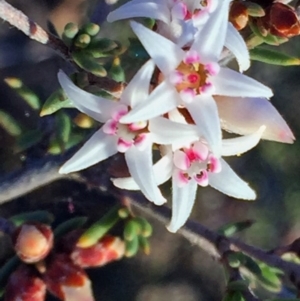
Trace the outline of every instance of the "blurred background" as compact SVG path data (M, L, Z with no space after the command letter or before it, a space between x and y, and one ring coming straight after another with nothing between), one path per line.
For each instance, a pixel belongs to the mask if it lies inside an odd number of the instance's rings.
M250 219L255 221L252 227L238 236L246 242L267 249L290 243L300 236L300 143L298 139L292 146L268 141L263 141L253 150L237 158L231 158L227 160L236 172L256 190L258 197L255 202L248 202L232 199L210 188L200 189L192 217L211 229L217 229L226 223ZM96 300L153 301L171 300L175 301L220 300L226 284L221 266L206 254L178 235L168 233L164 226L152 219L154 227L154 234L151 240L151 254L148 256L141 254L132 259L125 259L102 268L89 271L93 284ZM43 103L58 87L56 76L58 69L68 69L69 65L52 50L29 39L22 33L1 21L0 30L0 110L7 112L27 129L34 129L40 125L40 118L38 112L32 109L11 89L5 84L4 79L8 77L19 77L26 86L33 90ZM102 198L84 185L65 180L61 180L0 206L0 216L7 217L21 212L39 209L46 209L54 213L58 223L75 214L80 215L84 214L94 219L101 216L115 200L106 193ZM115 26L108 28L104 21L108 11L114 7L108 6L103 0L13 0L8 2L21 10L44 28L48 28L50 21L60 35L65 24L71 21L81 25L90 18L102 26L101 35L117 38L123 32ZM247 74L271 87L275 95L271 101L287 122L297 139L300 133L300 67L279 67L254 62ZM21 168L30 161L38 160L46 154L43 144L25 151L15 149L15 138L0 127L0 174L3 176ZM300 47L299 38L295 37L286 45L279 46L291 55L300 56ZM7 246L0 250L2 263L10 251ZM45 117L43 128L51 127L51 117ZM69 203L74 204L74 213L69 212ZM47 300L57 300L49 295ZM10 243L5 241L6 246Z

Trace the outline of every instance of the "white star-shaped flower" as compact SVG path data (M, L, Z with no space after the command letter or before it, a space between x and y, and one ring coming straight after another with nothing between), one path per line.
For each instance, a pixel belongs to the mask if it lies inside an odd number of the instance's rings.
M171 221L168 227L169 231L175 232L184 225L190 214L196 197L197 187L209 185L227 195L240 199L251 200L255 199L256 195L246 182L239 178L236 174L222 158L215 156L210 147L204 139L195 139L198 134L196 126L173 122L165 118L159 117L150 126L154 141L159 144L164 144L173 143L164 149L165 154L153 167L157 186L172 178L172 216ZM221 156L232 156L244 153L257 145L266 127L262 125L257 131L249 135L236 138L222 140L221 152ZM114 185L120 188L131 190L139 190L138 186L135 182L133 178L119 178L113 180ZM184 146L179 144L180 141L179 136L189 137L192 142ZM170 129L175 131L176 134L169 135Z
M148 97L150 81L154 68L154 63L150 60L140 69L127 86L123 92L119 101L114 101L91 94L79 88L60 70L58 77L60 83L65 92L77 109L104 124L83 146L78 152L61 167L59 173L68 173L84 169L110 157L118 152L124 153L126 162L131 175L139 186L144 195L151 201L158 205L162 204L166 201L155 183L152 167L152 140L151 133L148 129L148 120L136 123L124 124L119 120L131 111L130 110L143 103Z

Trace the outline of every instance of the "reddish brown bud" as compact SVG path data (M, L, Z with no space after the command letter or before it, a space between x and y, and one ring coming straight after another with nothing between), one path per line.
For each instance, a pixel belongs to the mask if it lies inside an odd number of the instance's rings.
M10 275L8 282L6 286L5 291L4 301L44 301L46 292L46 286L43 280L37 277L35 270L29 266L21 265L17 270Z
M74 250L71 254L71 258L73 262L81 267L85 268L92 267L97 267L102 266L108 263L119 259L123 257L125 250L125 244L120 238L106 235L108 236L103 237L99 242L92 246L87 248L83 248L77 247Z
M276 36L289 38L300 34L300 24L295 10L291 7L282 3L273 3L270 7L266 9L266 15L258 20L258 25L263 28L267 31Z
M17 254L21 260L27 263L34 263L39 261L43 259L47 256L51 249L53 245L53 233L50 226L40 223L28 222L18 227L13 235L13 241L15 250Z
M43 278L47 286L47 290L60 299L66 301L94 301L94 300L91 288L91 283L84 270L72 262L67 254L61 254L55 256L51 261L45 274Z
M247 8L243 3L239 2L233 2L230 9L229 20L237 30L241 30L241 29L245 28L248 23L249 18L247 10Z

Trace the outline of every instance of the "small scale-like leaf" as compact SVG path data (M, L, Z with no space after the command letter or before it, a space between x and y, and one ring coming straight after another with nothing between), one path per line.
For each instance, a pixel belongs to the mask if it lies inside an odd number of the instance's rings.
M247 1L246 0L243 4L247 7L247 12L249 16L256 17L263 17L265 14L265 12L263 8L258 4L253 2Z
M151 236L153 231L152 225L144 218L140 217L136 217L134 220L140 225L141 233L140 233L143 237L147 237L146 238Z
M87 34L85 33L81 33L83 34L79 34L74 40L74 44L76 47L84 49L85 48L89 45L91 41L91 37Z
M123 219L125 219L129 217L130 215L130 210L129 212L128 208L124 207L125 208L120 208L118 212L119 217Z
M257 47L251 50L250 51L250 58L253 60L259 61L270 64L283 66L287 66L300 65L300 58L298 58L285 54L281 52L269 49L262 47Z
M1 110L0 111L0 125L6 132L12 136L19 136L22 132L22 128L20 124L9 114Z
M249 289L249 285L248 281L244 280L235 280L237 281L232 281L228 283L227 287L227 291L232 292L240 291L241 292L247 291Z
M64 144L66 144L69 140L70 135L71 131L71 120L69 116L65 113L61 111L55 115L56 119L56 134L59 140Z
M50 212L43 210L36 210L38 211L27 212L12 216L9 220L13 222L17 227L21 225L26 222L39 222L49 224L53 223L54 217Z
M150 253L150 244L148 238L142 236L138 236L139 245L140 249L145 253L143 254L149 255Z
M252 273L257 276L261 276L262 274L262 272L259 266L256 261L255 261L250 257L244 254L243 254L245 258L243 265L245 267Z
M32 90L25 86L23 82L20 79L16 78L5 78L4 80L8 86L12 88L31 108L35 110L39 110L41 106L39 97Z
M124 229L123 235L125 240L127 241L131 241L135 239L135 237L137 237L141 230L139 223L138 223L133 219L132 219L128 221L125 226Z
M17 147L17 152L20 152L25 150L35 145L40 142L43 137L43 133L38 129L33 129L35 130L28 131L17 137L17 143L16 141Z
M135 236L133 240L126 240L125 243L125 256L128 257L133 257L138 252L139 248L139 241L138 236Z
M95 223L85 231L79 239L77 245L78 247L85 248L89 247L93 245L107 233L120 219L118 212L120 208L119 206L116 206L113 208L105 215L98 221Z
M261 33L259 29L253 22L249 22L249 25L253 33L263 40L264 43L274 46L277 46L283 43L288 41L288 39L280 37L275 36L271 34L268 34L265 36Z
M62 35L62 39L65 44L69 47L72 45L73 41L73 40L78 33L79 32L79 28L77 24L73 23L67 23L65 27Z
M90 53L94 58L99 58L107 56L110 51L118 47L118 44L114 41L107 38L102 38L100 39L96 39L92 40L88 47L87 47L86 51Z
M104 67L98 62L88 53L84 51L75 51L73 52L72 53L72 57L77 65L81 67L83 69L97 76L102 77L106 76L108 74L107 73Z
M245 258L244 254L240 252L230 252L226 257L227 260L229 265L233 268L237 268L244 264L246 259Z
M227 237L230 237L237 233L249 228L250 227L253 225L254 221L252 220L244 220L246 221L227 223L229 224L224 225L220 228L218 229L218 233Z
M100 26L98 24L92 23L88 23L84 25L81 29L81 31L93 37L97 35L100 31Z
M67 143L65 143L64 148L66 150L67 150L81 142L85 137L84 135L76 134L71 134L69 139ZM54 155L61 154L62 152L61 146L59 140L56 138L54 138L54 139L50 141L50 144L47 151L49 152L47 153Z
M114 59L111 67L108 72L109 76L113 79L118 82L125 82L125 74L124 70L121 65L120 59L118 57Z
M43 106L41 111L40 114L41 117L52 114L57 111L63 108L74 108L74 106L71 101L71 100L67 98L66 94L64 93L62 89L59 89L50 95L50 96L46 101Z

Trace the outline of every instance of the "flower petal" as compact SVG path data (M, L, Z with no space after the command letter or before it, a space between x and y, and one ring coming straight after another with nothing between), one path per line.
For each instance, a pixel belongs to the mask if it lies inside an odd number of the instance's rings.
M264 139L287 143L292 143L295 138L289 127L271 103L271 102L263 98L243 98L219 97L215 97L215 98L221 120L222 126L225 130L243 135L250 134L257 130L261 125L265 125L266 129L263 133L262 138Z
M107 19L108 22L113 22L119 20L131 18L136 17L147 17L153 19L162 21L168 23L170 19L170 12L166 5L159 3L159 1L153 2L155 1L143 1L139 0L137 1L130 1L108 14Z
M247 70L250 66L250 58L248 49L244 40L242 37L232 24L232 23L228 22L227 35L226 33L225 47L229 49L234 55L236 58L239 65L239 68L240 72Z
M182 60L185 54L183 50L171 41L158 34L142 25L136 22L132 21L130 23L133 30L149 54L163 74L167 77L171 71L173 71L179 64Z
M222 140L222 156L229 156L238 155L248 151L249 150L256 146L260 140L266 128L266 126L261 126L258 131L252 134L240 137L230 139L226 139Z
M172 211L172 215L171 220L167 228L171 232L177 232L179 228L181 228L185 223L190 215L195 201L197 188L197 184L194 180L190 180L187 184L182 187L179 187L173 183L173 188Z
M135 75L131 80L123 92L121 98L120 102L124 103L132 108L145 101L149 94L150 82L152 76L154 71L155 65L153 61L154 60L150 60L144 64Z
M152 144L149 138L148 144L142 152L134 145L125 153L125 157L130 174L138 185L140 189L147 199L153 202L157 205L161 205L166 202L166 199L162 196L161 192L157 186L155 179L152 163Z
M221 161L222 168L220 173L209 173L209 185L223 193L229 196L234 197L239 199L252 200L256 199L256 193L249 187L247 183L240 178L238 176L222 158Z
M181 100L179 95L173 86L164 80L149 96L144 103L140 104L120 119L120 122L125 123L130 123L148 120L161 115L176 108L178 104Z
M218 75L210 78L211 83L215 86L215 95L227 96L238 97L263 97L270 98L273 94L271 89L255 80L251 78L233 70L226 68L221 68Z
M192 103L186 104L187 108L198 128L201 135L203 135L214 154L218 157L220 156L221 148L221 137L222 139L221 131L220 122L218 114L218 110L216 104L214 100L211 96L205 96L197 95Z
M160 185L164 183L171 177L172 173L172 169L173 163L172 159L173 157L171 153L169 153L161 158L158 162L153 165L153 169L156 185ZM140 188L133 178L131 177L127 177L125 178L120 178L112 179L113 184L117 187L122 189L131 190L140 190Z
M79 151L60 168L59 173L65 174L76 171L82 170L95 164L117 153L117 138L114 136L106 135L101 128L85 143Z
M115 109L118 105L117 103L107 99L94 95L83 90L76 86L61 69L58 74L58 79L60 84L68 97L76 107L80 111L90 116L96 120L103 123L110 119L111 114Z
M219 4L213 13L212 12L208 19L201 28L196 35L195 40L190 49L197 51L201 56L201 61L204 62L214 61L218 61L219 57L224 46L227 28L229 9L229 4L231 0L223 0L218 2Z
M199 139L198 131L196 126L187 124L183 124L176 122L174 122L162 117L158 117L149 121L149 131L151 132L153 141L159 144L166 145L176 143L181 147L187 144Z

